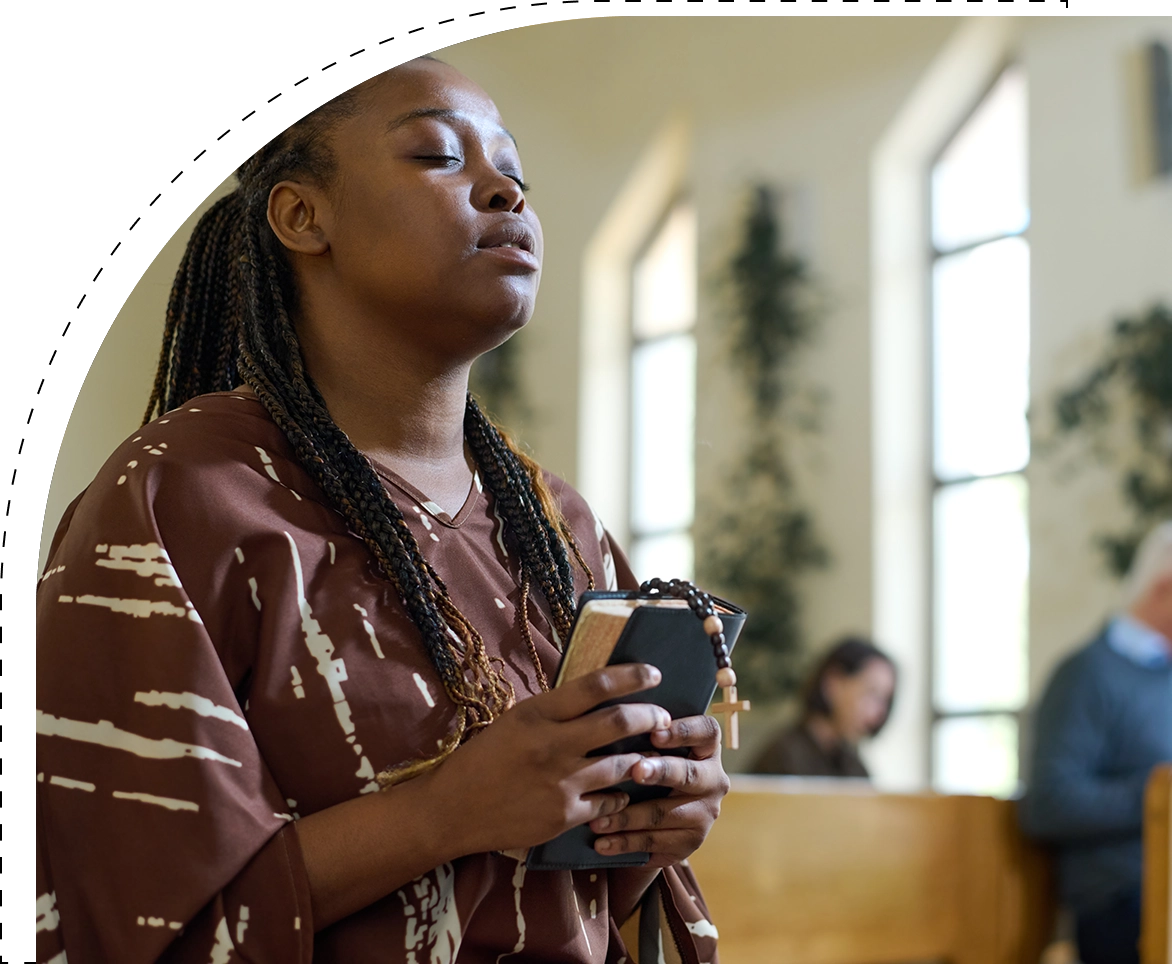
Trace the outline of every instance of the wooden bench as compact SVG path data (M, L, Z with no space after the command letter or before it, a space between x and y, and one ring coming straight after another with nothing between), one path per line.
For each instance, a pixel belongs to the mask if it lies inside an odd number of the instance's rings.
M781 777L737 777L706 844L690 859L720 934L721 964L903 964L926 961L949 961L963 964L1037 964L1052 934L1055 914L1047 857L1020 836L1012 802L983 797L879 794L851 781L813 781Z
M1172 889L1169 884L1172 873L1172 766L1165 765L1155 769L1150 777L1146 788L1143 832L1144 864L1141 942L1141 964L1172 964L1172 934L1168 923L1172 915Z

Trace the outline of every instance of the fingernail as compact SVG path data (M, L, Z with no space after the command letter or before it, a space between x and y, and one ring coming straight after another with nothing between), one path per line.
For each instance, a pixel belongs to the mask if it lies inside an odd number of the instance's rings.
M595 845L596 849L601 852L606 852L613 849L613 841L607 837L596 841Z
M662 729L651 732L652 739L661 742L667 741L671 734L670 730Z
M653 683L658 684L662 678L662 673L656 666L650 666L649 677Z
M609 817L604 817L597 819L594 823L594 829L597 831L605 831L610 827L611 821Z

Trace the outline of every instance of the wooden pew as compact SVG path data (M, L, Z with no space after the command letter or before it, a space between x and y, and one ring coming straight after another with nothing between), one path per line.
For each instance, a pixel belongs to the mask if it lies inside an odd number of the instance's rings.
M1169 884L1172 873L1172 766L1165 765L1156 768L1148 780L1145 797L1143 840L1144 853L1143 860L1144 868L1142 906L1141 957L1142 964L1172 964L1172 935L1169 924L1172 913L1172 889Z
M980 797L882 794L836 781L812 781L781 777L737 777L705 845L690 859L720 934L721 964L905 964L918 961L950 961L959 964L1037 964L1053 932L1055 912L1047 858L1019 835L1012 802Z

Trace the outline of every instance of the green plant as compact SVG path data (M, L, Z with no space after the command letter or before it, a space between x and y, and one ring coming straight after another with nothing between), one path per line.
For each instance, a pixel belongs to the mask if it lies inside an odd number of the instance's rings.
M469 388L484 410L499 424L515 429L515 423L526 418L528 410L521 382L520 366L522 350L518 339L519 334L513 336L496 348L478 358L472 368L469 380Z
M1116 321L1100 361L1071 387L1057 394L1054 404L1056 439L1082 433L1096 457L1121 468L1120 487L1133 520L1124 531L1098 534L1095 540L1110 570L1119 577L1126 573L1140 540L1151 526L1172 516L1172 310L1158 303L1139 316Z
M729 358L752 401L742 454L722 485L722 491L734 494L715 516L699 518L698 576L705 585L744 606L751 613L736 649L735 661L743 693L758 699L776 699L794 692L803 651L799 579L810 570L826 566L830 560L810 511L800 503L786 450L796 434L818 428L793 372L796 355L813 334L819 311L811 306L808 273L800 260L785 252L775 196L767 186L755 187L739 245L719 283L725 304Z

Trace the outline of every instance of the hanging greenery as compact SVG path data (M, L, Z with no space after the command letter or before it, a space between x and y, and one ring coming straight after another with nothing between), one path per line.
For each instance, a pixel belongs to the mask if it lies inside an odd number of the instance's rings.
M752 415L745 431L745 448L721 488L732 495L718 516L697 521L704 550L697 563L702 584L746 607L751 615L738 642L735 661L744 694L762 700L783 698L796 690L803 654L799 579L810 570L826 566L830 560L813 519L796 492L788 458L789 443L800 433L817 429L817 420L810 416L809 396L798 388L793 369L797 353L813 333L818 313L811 305L808 274L801 260L785 252L775 196L768 186L754 188L739 246L719 283L725 300L729 358L750 397Z
M1130 525L1123 531L1099 534L1094 538L1110 570L1120 578L1129 567L1140 540L1152 526L1172 517L1172 310L1159 303L1140 316L1116 321L1100 361L1071 387L1057 394L1054 404L1056 439L1081 434L1091 453L1102 462L1119 466L1121 490L1132 517Z
M469 388L483 409L504 427L515 430L518 422L523 421L529 412L522 388L520 368L521 350L518 333L491 351L479 357L473 365L469 380Z

